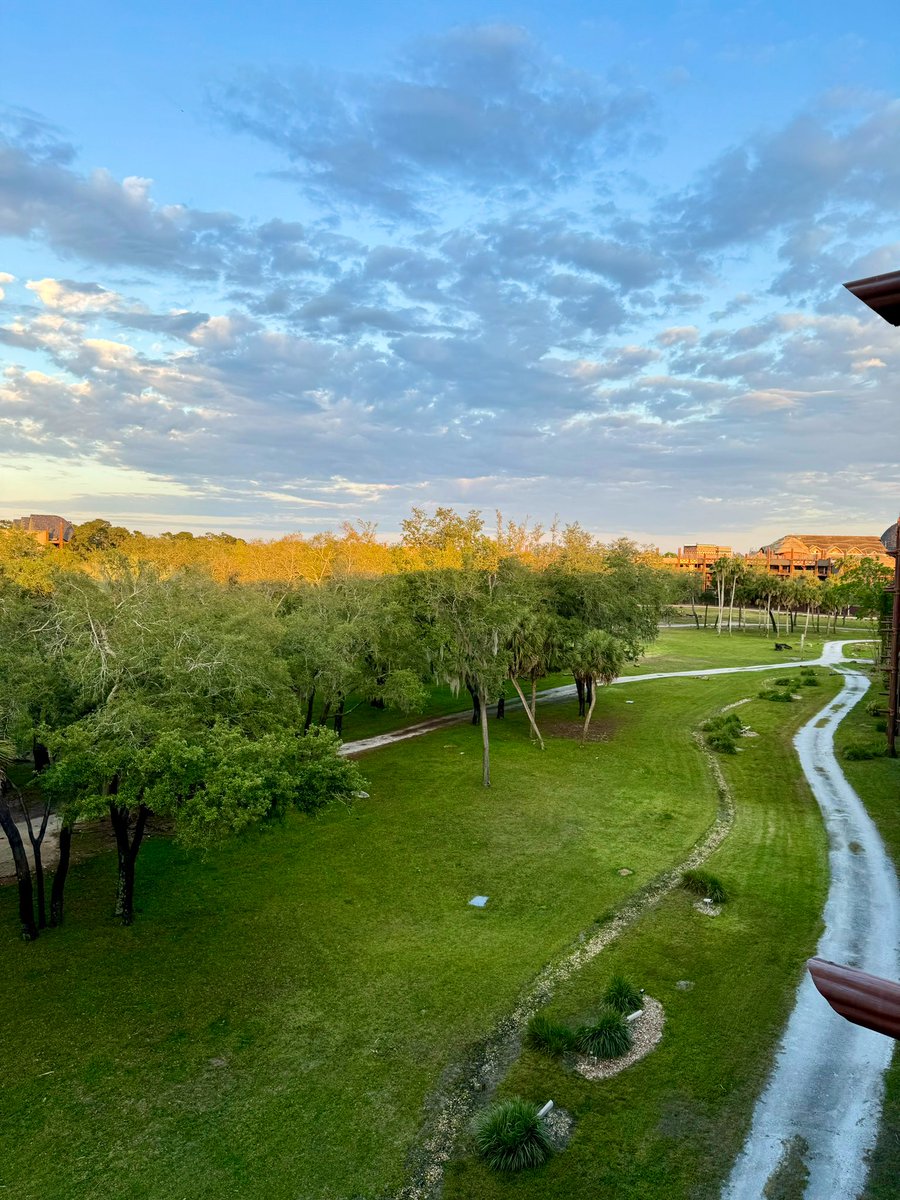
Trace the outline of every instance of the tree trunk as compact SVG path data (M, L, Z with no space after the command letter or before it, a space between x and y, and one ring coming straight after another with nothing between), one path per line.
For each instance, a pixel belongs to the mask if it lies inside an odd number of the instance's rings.
M505 719L505 697L501 695L498 700L497 704L496 719Z
M116 839L118 856L118 877L116 913L124 927L133 924L135 865L145 829L149 810L142 803L139 807L138 814L133 833L129 839L129 832L131 821L128 809L117 805L114 800L110 800L109 808L111 820ZM111 786L110 793L114 795L116 789Z
M700 628L699 615L696 610L693 594L690 598L692 616L694 618L696 630Z
M585 711L585 702L584 683L582 678L575 676L576 691L578 700L578 716L583 718Z
M533 712L529 707L518 681L514 676L510 676L512 682L524 709L534 735L537 739L542 750L545 748L544 743L536 722Z
M14 862L18 887L19 915L22 940L31 941L38 937L38 929L35 923L34 912L34 902L31 872L21 835L9 807L7 795L3 794L4 786L10 787L0 776L0 826L8 839Z
M773 628L776 637L780 636L779 635L779 631L777 623L771 607L769 607L768 612L768 616Z
M343 734L342 733L345 703L343 696L339 703L334 719L334 731L339 735Z
M40 773L50 764L50 756L47 747L35 739L33 742L33 757L35 773Z
M736 590L737 578L736 573L733 577L732 582L729 605L729 613L728 628L729 636L732 632L734 600Z
M308 697L305 720L304 727L304 731L308 731L311 726L313 718L314 704L316 689L313 687L310 691Z
M320 713L319 724L322 726L326 726L331 710L332 705L331 701L327 701L324 706L321 715Z
M704 614L703 629L707 628L708 618L708 602L704 607Z
M490 764L489 733L487 707L487 698L483 691L479 691L478 697L483 749L483 786L486 788L490 787Z
M585 742L587 738L588 730L595 704L596 694L596 686L591 688L590 702L587 711L583 727L582 736L582 741Z
M531 684L531 714L534 719L536 716L536 706L537 686L537 682L536 678L532 677Z
M34 876L36 888L38 929L43 929L47 927L44 869L42 863L42 845L45 836L50 814L50 803L45 803L41 821L37 834L35 834L30 813L23 800L21 804L32 852L34 867Z
M64 890L70 862L73 825L69 823L62 826L59 833L59 858L52 882L50 904L50 927L62 926L64 913Z
M480 719L481 706L478 694L470 682L467 681L466 686L471 696L473 707L473 712L471 720L472 725L478 724Z

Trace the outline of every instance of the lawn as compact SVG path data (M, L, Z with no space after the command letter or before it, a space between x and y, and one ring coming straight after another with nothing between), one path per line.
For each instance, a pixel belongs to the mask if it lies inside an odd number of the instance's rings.
M880 757L871 760L849 761L839 758L846 776L863 801L876 824L896 867L900 870L900 760ZM900 1172L900 1053L895 1051L892 1067L887 1075L885 1101L879 1140L871 1160L871 1172L862 1200L895 1200ZM887 696L879 680L872 688L866 701L854 708L839 728L836 744L839 751L852 742L867 742L882 745L886 735L875 727L878 718L867 712L867 701L873 699L879 702L883 711L887 703Z
M380 1196L398 1186L428 1098L445 1070L487 1035L533 976L585 929L688 850L715 817L716 797L708 767L689 733L712 708L755 691L741 677L654 682L604 691L594 720L610 739L587 746L554 736L543 754L529 744L521 714L492 724L495 787L479 787L479 731L463 725L365 757L370 798L233 843L201 860L154 836L143 850L138 870L138 921L127 931L110 922L114 861L102 854L72 871L67 926L29 946L15 940L14 891L0 889L0 1002L7 1017L0 1124L0 1183L24 1199L199 1197L336 1198ZM756 929L761 940L753 958L776 965L776 1011L742 1013L743 1027L777 1028L799 953L775 916L777 938L761 927L752 888L735 867L743 897L715 930ZM818 824L810 822L786 759L789 798L782 823L770 812L772 860L787 835L814 880L796 921L803 944L820 897ZM747 945L736 933L720 950L709 949L709 971L737 982ZM660 925L655 953L664 961L678 946L678 972L703 966L681 958L685 922L676 917L670 930ZM752 772L781 742L762 738L729 768ZM687 949L698 955L713 930L694 930ZM466 905L477 892L492 897L483 912ZM738 1081L731 1061L723 1069L744 1092L756 1085Z
M618 1200L713 1200L740 1148L807 956L815 949L826 886L825 836L817 806L800 773L790 742L794 729L835 694L835 677L790 708L757 700L740 708L742 719L761 735L745 741L743 754L719 759L736 801L737 815L733 832L707 863L733 893L719 918L697 914L688 893L675 892L557 992L549 1012L576 1025L589 1018L613 972L622 972L664 1004L667 1020L659 1049L624 1073L603 1082L588 1082L537 1051L525 1050L502 1085L499 1095L519 1094L541 1103L550 1098L576 1116L573 1142L543 1168L513 1178L491 1173L471 1156L463 1156L450 1169L444 1200L545 1200L614 1197Z

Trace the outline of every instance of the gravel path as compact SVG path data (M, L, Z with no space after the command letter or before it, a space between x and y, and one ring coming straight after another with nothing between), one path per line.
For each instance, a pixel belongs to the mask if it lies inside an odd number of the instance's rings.
M855 1200L865 1183L867 1154L875 1144L883 1092L883 1078L895 1046L892 1040L849 1023L834 1014L805 973L768 1084L757 1103L749 1136L723 1192L723 1200L760 1200L773 1174L809 1170L808 1185L795 1192L815 1200ZM894 979L900 977L900 894L896 874L875 826L838 765L833 748L834 731L844 715L862 700L869 684L865 676L848 669L841 693L800 730L794 739L800 761L824 817L829 843L830 884L824 915L825 930L817 949L817 955ZM828 643L825 654L839 650L839 643Z

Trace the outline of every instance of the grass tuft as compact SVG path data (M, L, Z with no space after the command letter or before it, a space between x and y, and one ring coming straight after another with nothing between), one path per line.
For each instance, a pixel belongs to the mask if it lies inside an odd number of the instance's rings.
M538 1117L538 1106L519 1096L493 1104L478 1120L475 1127L475 1142L478 1153L491 1169L499 1171L517 1171L542 1165L550 1154L551 1146L543 1120Z
M620 975L615 975L612 979L603 996L604 1005L626 1015L641 1008L643 1002L640 990L626 978Z
M545 1013L537 1013L529 1022L527 1030L526 1041L529 1046L552 1056L560 1055L575 1048L575 1036L573 1031L566 1025L553 1019Z
M879 758L886 756L886 745L880 742L855 742L847 745L843 751L843 759L850 761L861 761Z
M620 1057L629 1051L633 1043L632 1032L623 1014L614 1008L602 1009L595 1022L581 1027L576 1034L578 1047L583 1053L599 1058L607 1059Z
M724 886L717 876L705 870L698 869L685 871L682 876L681 886L686 890L706 897L718 904L725 903L728 898L727 892Z

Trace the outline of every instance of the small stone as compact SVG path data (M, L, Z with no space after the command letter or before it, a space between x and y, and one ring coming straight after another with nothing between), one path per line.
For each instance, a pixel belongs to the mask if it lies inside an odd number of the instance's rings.
M678 980L675 985L677 990L686 991L692 990L695 982L687 980Z
M635 872L628 868L621 868L618 872L619 876L626 877L631 875Z
M215 1057L209 1059L209 1065L217 1068L221 1068L227 1066L227 1061L225 1058Z

